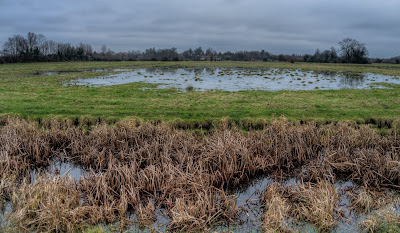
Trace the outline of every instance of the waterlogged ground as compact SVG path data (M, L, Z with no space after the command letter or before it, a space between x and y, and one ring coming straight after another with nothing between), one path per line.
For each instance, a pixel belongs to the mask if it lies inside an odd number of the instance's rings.
M240 68L207 68L197 69L147 68L149 69L121 70L111 70L118 73L94 78L84 79L78 79L64 84L66 85L105 86L118 85L139 82L155 84L159 84L157 88L176 88L188 91L195 90L201 91L214 90L230 91L259 90L275 91L282 90L309 90L324 89L328 90L347 89L369 89L373 87L383 88L377 83L385 83L400 84L400 77L365 73L325 72L303 71L296 69L278 69L268 68L262 69ZM101 70L104 71L112 71L110 70Z
M262 225L263 209L260 197L268 186L278 182L285 186L289 187L300 183L302 181L292 178L287 180L277 181L269 177L261 177L255 179L239 188L230 192L237 197L237 205L243 212L241 219L237 223L230 225L217 225L212 228L212 232L262 232ZM350 181L339 181L335 183L335 187L340 195L339 204L342 215L337 227L331 230L331 232L361 232L360 228L360 224L378 211L373 211L369 214L357 213L352 209L347 192L349 189L358 187ZM31 184L35 184L38 173L47 173L59 175L63 177L70 176L73 180L77 181L82 178L84 178L84 174L91 171L72 165L67 161L61 161L57 159L52 162L51 166L43 170L32 170L31 175ZM134 224L126 229L126 232L141 232L166 231L170 221L166 214L162 208L157 208L155 214L158 220L146 228L141 228ZM298 232L319 232L312 224L305 222L301 222L297 224L291 222L287 222L289 227ZM0 211L0 227L7 223L5 217L12 209L11 203L7 202L3 211ZM137 221L136 215L132 214L127 217L133 224ZM114 225L104 225L103 228L110 230L118 226L118 223ZM400 214L400 209L391 209L388 206L387 210Z

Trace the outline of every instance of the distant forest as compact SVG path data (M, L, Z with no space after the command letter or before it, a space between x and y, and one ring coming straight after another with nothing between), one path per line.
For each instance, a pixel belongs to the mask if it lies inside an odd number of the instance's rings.
M218 52L210 48L204 50L200 47L193 49L188 49L179 53L176 48L162 49L149 48L144 51L135 50L124 52L114 52L105 45L102 46L100 51L94 51L91 45L82 43L78 45L72 45L69 43L61 43L51 40L47 40L45 36L29 32L26 37L19 35L15 35L9 38L2 46L0 53L0 63L35 62L83 61L276 61L299 62L334 63L389 63L400 64L400 56L388 59L372 58L368 58L368 51L365 44L361 43L354 39L347 38L338 43L339 49L332 47L328 50L321 51L317 49L314 54L299 55L295 54L290 55L284 54L275 55L263 50L257 51Z

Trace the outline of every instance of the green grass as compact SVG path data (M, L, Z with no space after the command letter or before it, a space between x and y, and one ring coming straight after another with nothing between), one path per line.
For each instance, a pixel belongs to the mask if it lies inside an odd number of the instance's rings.
M162 89L142 90L143 87L156 87L152 84L136 83L115 86L99 87L86 87L82 86L70 87L62 86L63 82L74 79L95 77L104 73L83 72L65 73L54 76L39 76L33 74L39 71L65 71L82 70L94 68L135 68L160 66L167 67L250 67L296 68L304 70L364 72L400 76L400 65L371 64L367 65L325 64L302 63L228 62L70 62L66 63L46 63L12 64L0 65L0 114L17 114L27 118L45 118L50 116L73 117L89 116L95 118L120 120L129 117L136 117L148 120L169 120L180 119L184 121L205 122L228 117L236 121L247 119L253 120L278 117L283 115L289 119L297 119L327 121L384 119L393 119L400 116L400 87L396 85L386 85L392 89L349 90L279 91L275 92L261 91L251 91L229 92L217 91L181 93L173 89Z
M379 233L396 233L400 232L400 227L398 225L394 224L387 224L389 225L384 225L380 227L377 231Z

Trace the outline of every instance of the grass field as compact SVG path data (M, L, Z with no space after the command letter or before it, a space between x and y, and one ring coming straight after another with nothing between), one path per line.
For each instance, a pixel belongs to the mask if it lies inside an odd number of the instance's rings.
M65 82L81 78L89 78L108 74L108 72L74 72L100 68L195 67L264 67L321 71L339 71L400 76L400 66L379 64L359 65L297 63L231 62L69 62L67 63L0 64L0 172L0 232L136 232L141 231L199 232L222 228L223 232L242 227L251 232L303 232L303 225L309 228L308 232L346 232L350 222L355 232L376 232L399 231L400 214L395 211L400 205L400 136L400 85L383 84L387 89L356 90L352 89L300 91L246 91L234 92L212 91L203 92L197 91L183 92L176 89L156 89L156 84L136 83L104 87L64 86ZM49 76L37 75L42 71L69 71ZM255 181L265 181L259 189L251 189ZM68 166L66 171L59 171L57 165L62 163ZM239 197L239 190L248 190L245 199ZM317 124L305 121L336 122L329 124ZM232 121L242 124L235 126Z
M206 122L228 117L236 121L247 119L254 120L284 116L289 119L298 119L328 121L357 120L371 122L396 118L400 113L400 86L390 85L390 89L352 90L279 91L275 92L261 91L251 91L229 92L217 91L181 93L174 89L162 89L142 90L143 87L155 87L155 84L135 83L115 86L99 87L94 88L81 86L68 87L61 85L64 81L82 78L88 78L106 74L106 72L73 72L50 76L33 75L40 71L75 71L96 68L128 68L165 67L255 67L296 68L304 70L366 72L396 76L400 76L400 66L376 64L362 65L328 64L297 63L235 62L68 62L64 63L47 63L13 64L0 65L0 114L17 114L27 118L43 118L54 116L69 118L86 116L108 120L118 120L129 117L135 117L147 120L172 120L177 119L194 122Z

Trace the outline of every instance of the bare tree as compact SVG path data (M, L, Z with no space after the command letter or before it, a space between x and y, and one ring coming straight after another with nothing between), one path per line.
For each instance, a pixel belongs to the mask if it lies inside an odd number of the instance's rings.
M28 31L27 38L27 48L29 53L32 53L35 48L36 46L37 48L38 42L38 37L35 33L29 32Z
M3 48L3 55L6 56L12 57L13 59L17 58L18 52L16 36L10 38L8 38L8 41L4 43Z
M101 50L101 52L104 56L106 54L107 50L107 46L106 45L102 45Z
M365 45L366 44L361 43L354 39L349 38L345 38L345 39L340 42L339 41L340 49L345 63L367 63L368 61L368 51Z

